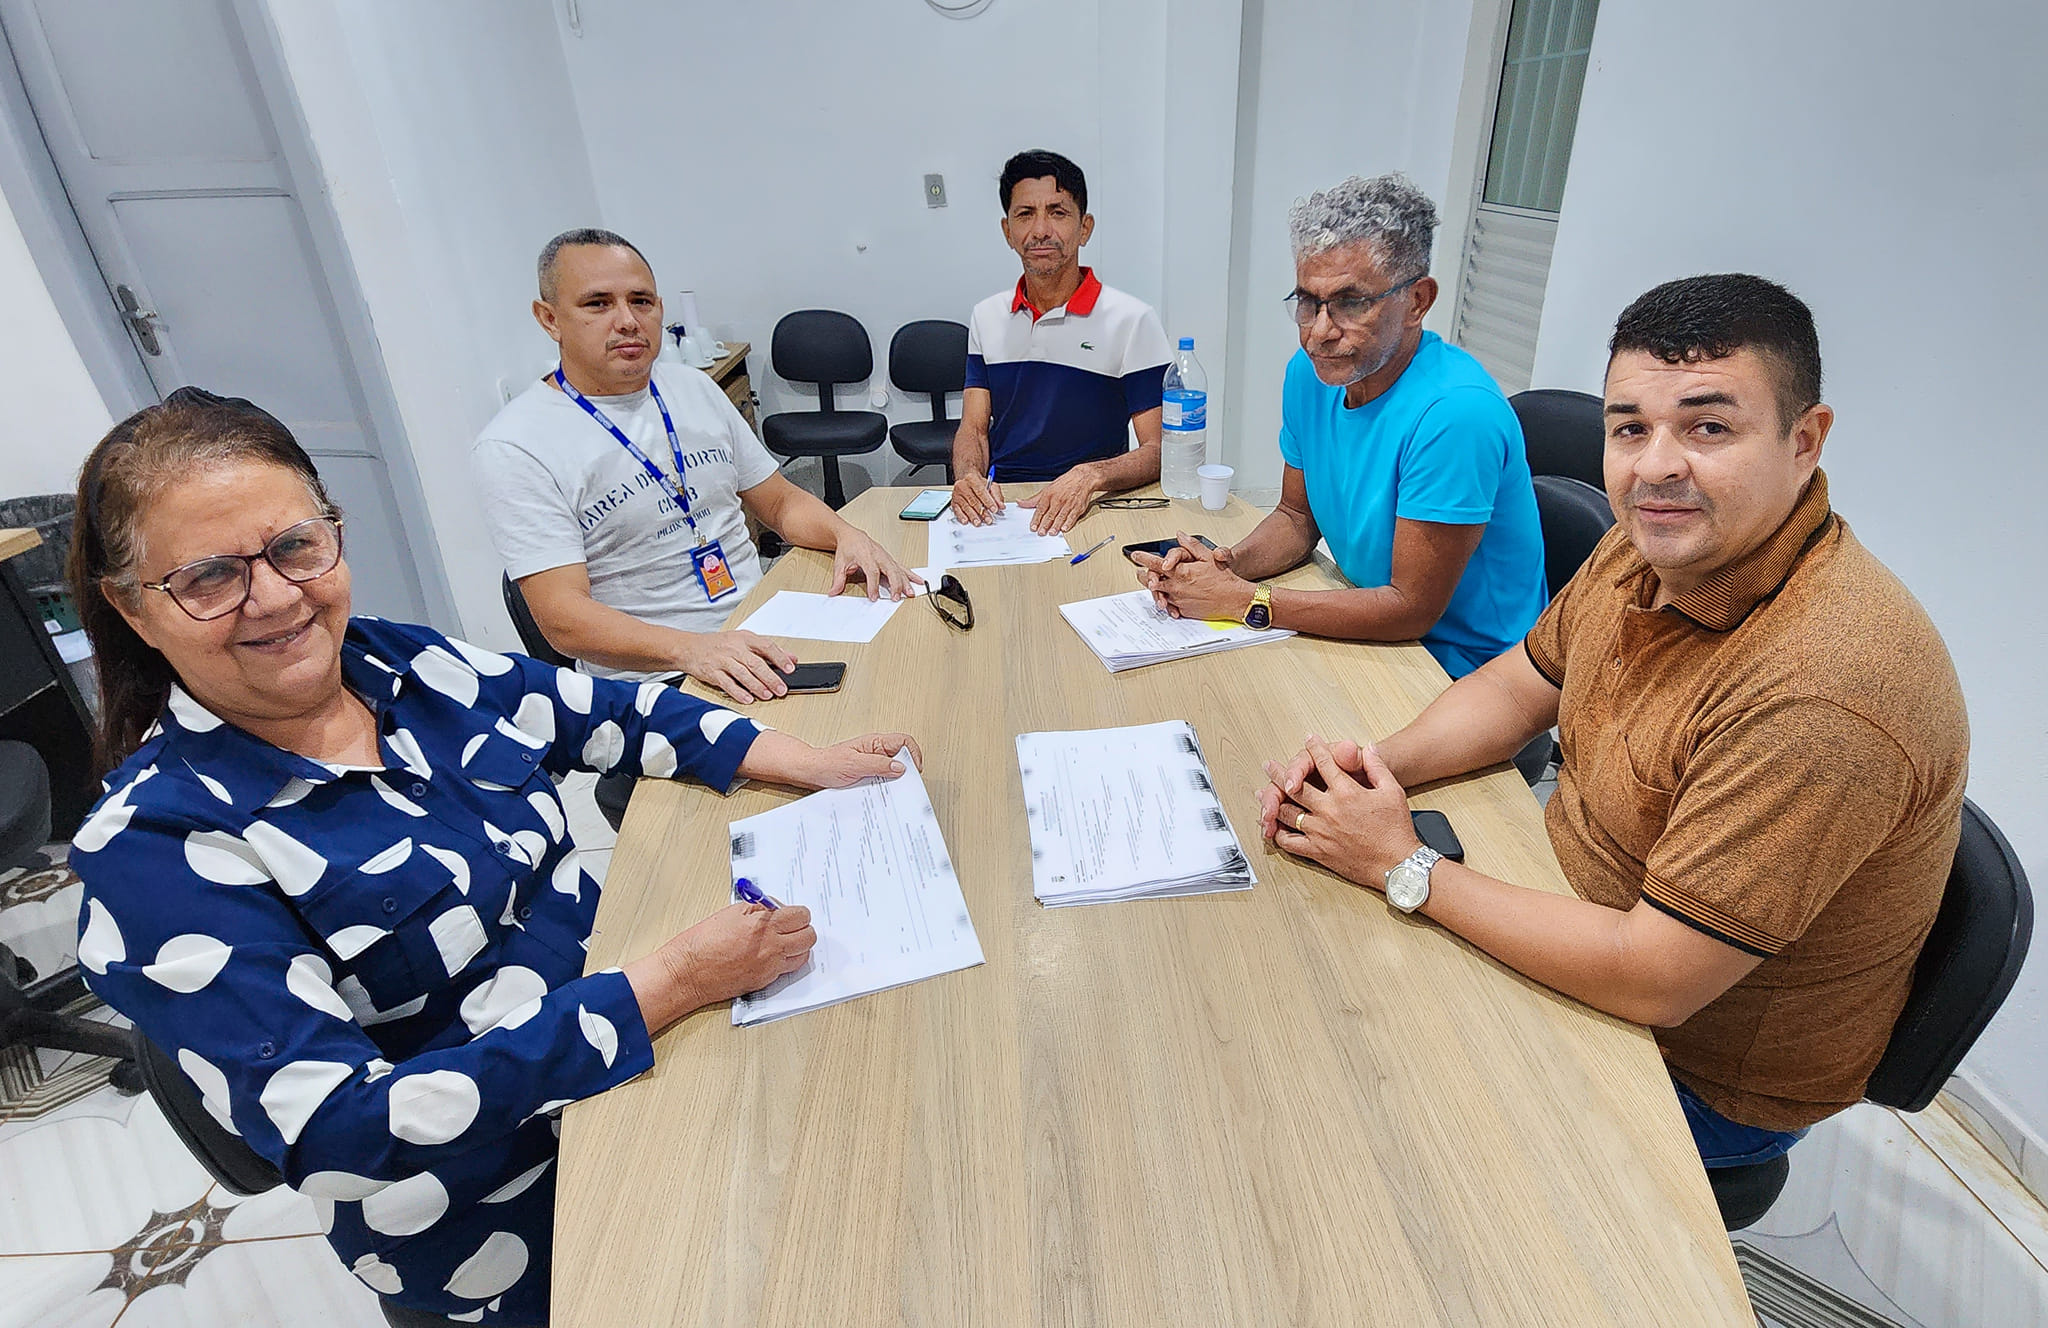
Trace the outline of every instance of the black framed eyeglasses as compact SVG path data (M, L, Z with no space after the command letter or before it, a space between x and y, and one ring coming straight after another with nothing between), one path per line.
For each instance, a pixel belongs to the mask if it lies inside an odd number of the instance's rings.
M297 523L274 536L257 555L223 554L200 559L175 569L157 582L143 583L143 589L163 591L194 620L209 621L239 611L250 595L254 563L265 560L281 577L295 583L307 583L333 570L341 558L343 520L333 516L319 516Z
M1091 506L1109 510L1142 510L1163 509L1170 505L1166 497L1104 497L1095 499Z
M925 597L942 619L952 626L964 632L974 627L974 614L967 592L959 580L951 574L944 574L936 587L931 589Z
M1419 273L1376 294L1366 295L1343 291L1325 300L1298 289L1284 297L1298 326L1305 328L1314 324L1319 313L1327 309L1333 323L1343 327L1357 328L1363 325L1376 304L1416 283L1428 273Z

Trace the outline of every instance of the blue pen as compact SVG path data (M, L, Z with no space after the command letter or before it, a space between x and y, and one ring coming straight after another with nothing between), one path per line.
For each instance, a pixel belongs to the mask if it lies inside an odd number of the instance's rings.
M734 886L734 892L742 901L760 906L772 911L781 907L778 903L762 891L749 878L738 878Z
M1076 565L1089 557L1095 552L1112 542L1117 537L1112 534L1107 536L1086 550L1070 559L1070 565Z

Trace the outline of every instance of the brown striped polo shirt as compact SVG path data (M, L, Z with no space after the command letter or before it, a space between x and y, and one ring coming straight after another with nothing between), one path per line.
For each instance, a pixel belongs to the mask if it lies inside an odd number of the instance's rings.
M1660 610L1652 607L1659 580L1618 527L1610 532L1525 639L1533 665L1561 689L1562 771L1545 819L1564 873L1581 897L1622 910L1641 899L1763 962L1682 1025L1655 1031L1671 1072L1723 1116L1757 1127L1794 1130L1857 1102L1905 1001L1917 955L1936 914L1957 843L1969 748L1962 691L1945 645L1920 604L1830 510L1825 475L1817 471L1789 518L1765 544Z

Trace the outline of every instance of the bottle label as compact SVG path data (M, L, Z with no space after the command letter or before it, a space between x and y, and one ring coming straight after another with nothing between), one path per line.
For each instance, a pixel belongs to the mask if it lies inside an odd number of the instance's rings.
M1164 392L1162 404L1162 422L1165 429L1177 431L1192 431L1204 429L1206 424L1206 392L1181 390Z

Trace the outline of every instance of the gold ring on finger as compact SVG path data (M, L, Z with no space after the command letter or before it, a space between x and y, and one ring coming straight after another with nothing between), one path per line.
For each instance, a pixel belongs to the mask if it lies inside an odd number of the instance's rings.
M1305 823L1310 815L1306 810L1302 810L1297 813L1294 824L1294 828L1297 833L1302 833Z

